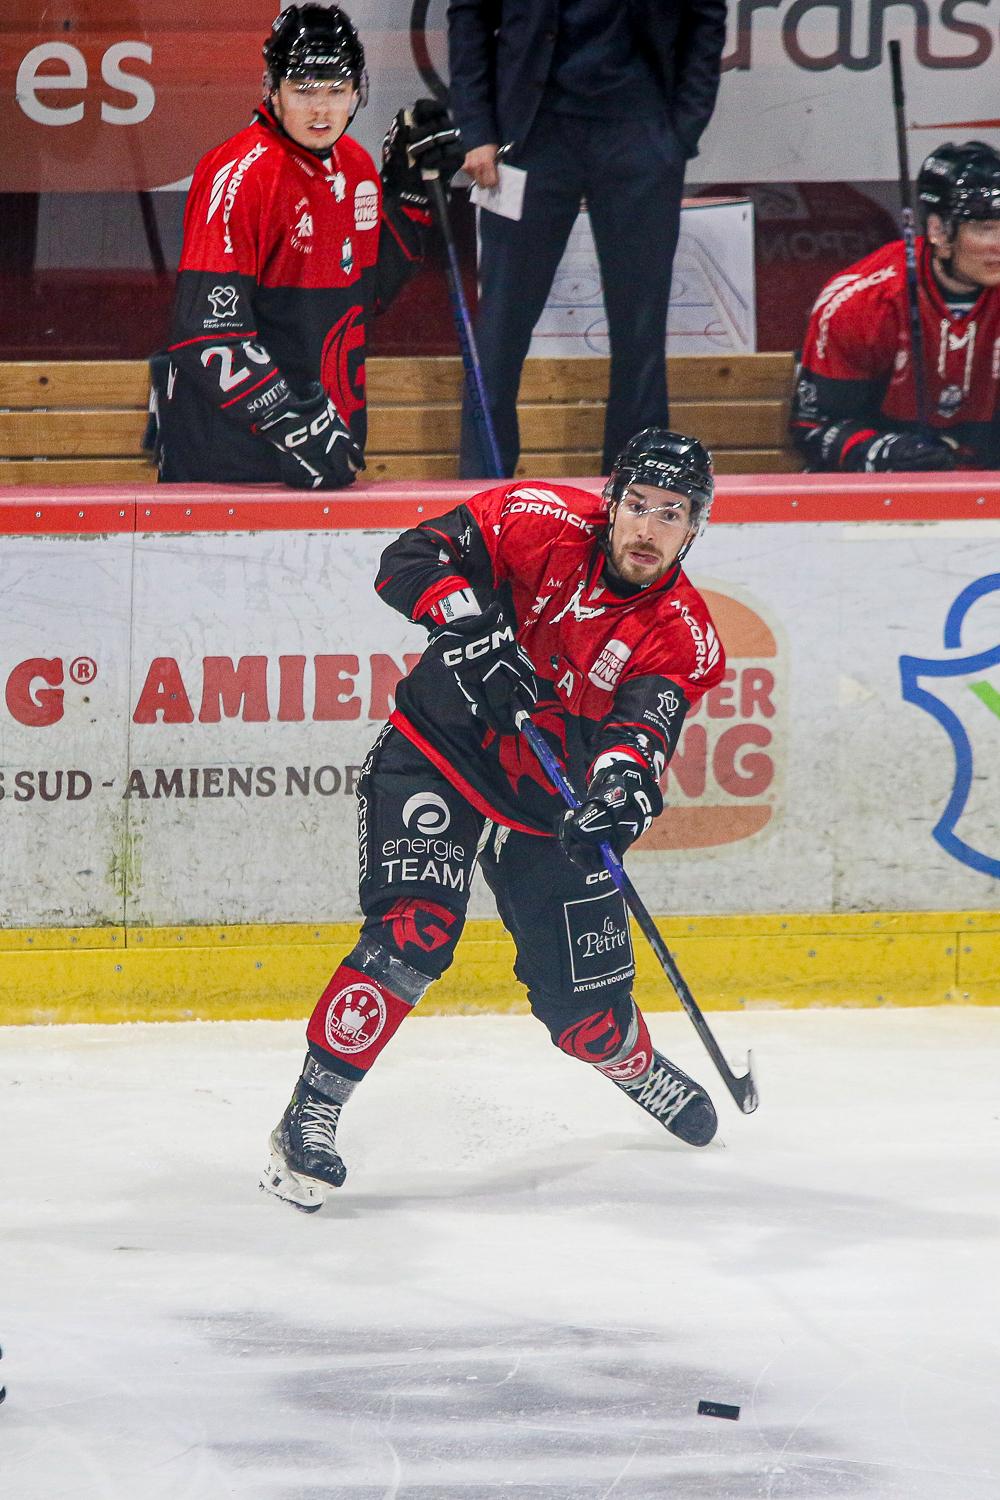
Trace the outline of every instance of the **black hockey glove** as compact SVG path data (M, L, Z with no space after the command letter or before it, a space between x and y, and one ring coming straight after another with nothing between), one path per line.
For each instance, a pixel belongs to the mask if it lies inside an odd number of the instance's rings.
M604 867L598 845L608 842L620 859L634 841L649 828L663 808L663 799L655 777L649 767L621 758L592 775L580 808L565 812L558 826L559 841L570 859L592 874Z
M429 646L453 672L473 714L499 734L513 734L516 730L516 715L523 710L531 712L537 700L537 681L529 658L517 643L513 621L498 601L482 614L462 617L436 630L430 637Z
M289 487L331 489L349 486L359 471L366 468L363 455L324 389L317 383L310 387L307 395L292 397L292 404L280 406L263 418L254 429L278 449L281 479Z
M433 99L420 99L411 107L397 112L383 141L381 173L385 195L425 208L429 205L423 172L437 172L446 191L451 179L462 165L464 154L459 134L446 108Z
M906 431L882 433L867 444L858 444L848 455L848 463L851 470L863 472L939 471L954 469L957 455L954 441L936 434Z

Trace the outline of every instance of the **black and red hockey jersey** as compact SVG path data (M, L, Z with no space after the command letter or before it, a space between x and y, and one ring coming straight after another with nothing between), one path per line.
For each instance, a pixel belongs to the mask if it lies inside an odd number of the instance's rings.
M910 326L903 241L895 241L874 252L825 285L810 316L792 410L791 433L813 470L850 469L852 453L883 432L916 428L917 402L910 344ZM1000 290L984 290L968 311L955 317L944 300L931 270L929 248L921 238L917 245L929 425L959 443L959 466L975 468L1000 467Z
M369 154L347 134L340 138L326 162L291 140L263 105L248 127L207 154L195 169L188 198L169 352L172 368L160 397L164 479L251 482L279 479L276 450L252 429L291 390L302 395L313 382L321 381L360 447L366 439L365 366L366 332L369 318L392 300L421 258L426 213L412 205L383 202L381 179Z
M657 583L643 590L612 583L598 538L606 520L603 498L572 487L510 483L481 493L446 514L405 532L384 551L376 586L382 598L407 617L430 625L435 604L460 589L471 588L482 608L499 595L515 613L518 640L532 662L540 688L534 720L582 788L594 759L613 749L644 760L659 777L674 750L687 710L724 677L725 655L704 601L678 565ZM450 669L430 650L400 684L391 721L481 813L524 832L551 834L562 806L520 736L498 736L472 715Z

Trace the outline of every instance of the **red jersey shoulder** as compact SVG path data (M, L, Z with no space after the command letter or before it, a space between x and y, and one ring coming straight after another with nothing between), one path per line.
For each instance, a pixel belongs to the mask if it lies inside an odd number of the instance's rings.
M841 369L839 356L856 348L865 351L865 362L885 338L891 346L896 339L900 297L905 295L905 266L902 242L898 241L882 247L829 281L820 292L812 310L802 363L819 370L828 358L837 367L825 372L839 377L852 372Z
M690 685L697 697L721 681L726 665L724 648L705 600L682 571L675 585L656 599L655 611L643 634L630 666L630 675L658 674L676 679L684 686Z
M241 196L254 191L258 203L268 194L279 166L274 135L255 121L204 155L195 168L185 210L185 234L180 269L198 269L207 255L211 261L220 249L225 255L232 255L234 250L230 224Z

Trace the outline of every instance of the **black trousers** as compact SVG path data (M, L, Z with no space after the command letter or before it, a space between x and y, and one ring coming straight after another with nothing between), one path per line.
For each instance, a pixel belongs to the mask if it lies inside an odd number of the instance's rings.
M606 474L626 441L645 426L668 424L665 348L667 311L684 179L685 153L665 116L598 120L540 111L526 140L506 160L527 171L522 219L514 221L484 210L480 215L480 299L475 332L505 476L514 474L520 448L516 403L523 362L583 198L587 204L598 258L611 348L610 382L603 442L602 472ZM461 477L481 477L493 473L480 421L476 420L467 395L462 412Z
M488 822L397 729L386 728L373 748L358 783L363 936L411 969L435 979L450 965L463 927L474 869L480 869L494 895L500 917L516 945L515 975L526 986L532 1012L547 1026L554 1042L586 1060L602 1060L624 1036L630 1021L634 961L624 901L604 872L590 877L566 858L556 839L526 835ZM600 1017L598 1030L580 1023Z

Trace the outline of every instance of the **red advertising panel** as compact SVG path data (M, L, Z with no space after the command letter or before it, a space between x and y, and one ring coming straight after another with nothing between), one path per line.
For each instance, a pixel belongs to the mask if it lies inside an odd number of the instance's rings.
M0 26L0 112L5 148L0 159L0 191L30 192L151 189L187 178L201 153L245 124L256 97L255 77L262 72L261 47L277 8L274 0L245 0L238 6L208 6L201 0L87 0L5 0Z

